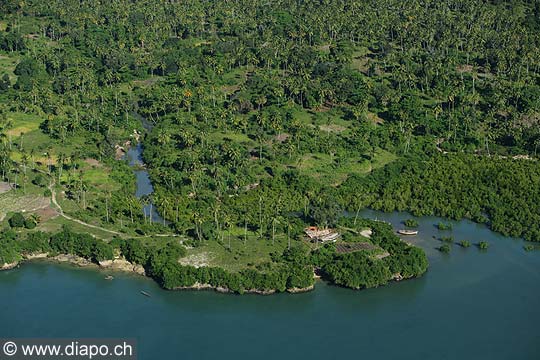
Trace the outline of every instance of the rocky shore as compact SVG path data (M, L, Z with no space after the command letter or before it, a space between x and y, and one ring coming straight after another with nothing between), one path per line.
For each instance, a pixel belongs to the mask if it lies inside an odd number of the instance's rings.
M81 267L96 267L98 266L90 261L78 256L69 254L60 254L58 255L53 257L49 257L45 258L45 259L57 262L64 263L68 263Z
M59 254L51 257L49 253L36 253L32 254L27 254L23 255L23 261L43 260L61 263L67 263L81 267L94 267L94 268L118 271L133 273L144 276L146 275L144 267L140 265L131 263L124 258L119 258L112 260L108 260L102 261L97 264L79 256L68 254ZM12 269L18 266L20 262L16 261L11 263L6 263L0 266L0 271Z
M198 290L196 291L203 290L213 290L222 293L227 293L231 291L227 288L223 287L216 287L212 285L208 284L202 284L197 282L191 286L179 287L177 287L171 290Z
M18 266L19 263L16 260L15 262L9 263L5 263L0 267L0 271L3 270L9 270L14 268Z
M144 276L146 275L145 270L143 266L138 264L133 264L128 261L124 258L119 258L112 260L107 260L99 262L99 266L105 269L109 269L117 271L130 272L138 274Z
M232 291L228 288L217 286L217 287L210 284L202 284L197 282L191 286L177 287L171 290L211 290L222 293L231 293ZM268 290L254 289L248 289L243 291L244 294L270 295L277 293L277 290L273 289ZM304 288L293 288L285 290L289 293L293 294L306 292L314 290L314 285Z
M122 257L111 260L107 260L96 263L78 256L69 254L59 254L51 257L49 253L37 253L33 254L27 254L23 256L23 261L45 260L60 263L67 263L81 267L92 267L98 269L126 272L146 276L145 268L140 265L131 263ZM221 293L230 293L234 292L225 287L215 286L208 284L195 283L192 286L178 287L172 290L212 290ZM247 294L270 295L279 292L274 289L247 289L242 292ZM314 289L314 285L304 288L294 288L286 289L286 292L293 294L311 291ZM7 263L0 266L0 270L7 270L12 269L18 266L19 262L18 261L11 263Z
M308 292L314 290L314 285L311 285L311 286L304 288L295 288L287 289L287 293L288 292L292 294Z

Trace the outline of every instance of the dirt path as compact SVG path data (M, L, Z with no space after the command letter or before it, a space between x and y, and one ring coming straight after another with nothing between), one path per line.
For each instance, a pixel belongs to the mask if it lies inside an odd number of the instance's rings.
M10 191L12 188L11 184L7 182L0 182L0 194Z
M117 235L121 236L126 235L119 232L111 230L84 222L81 220L77 219L65 214L62 208L57 201L56 196L56 192L54 189L55 182L52 182L50 186L48 188L51 192L51 200L53 204L57 209L59 215L69 220L85 226L106 232L116 235Z
M57 201L56 196L56 192L54 188L55 184L54 180L48 187L51 192L51 201L54 206L58 212L58 214L66 219L77 223L84 226L116 235L123 237L136 238L148 238L153 236L160 237L178 237L181 235L175 234L157 234L138 236L133 236L116 231L112 230L99 226L87 223L83 221L70 216L65 214L61 206Z

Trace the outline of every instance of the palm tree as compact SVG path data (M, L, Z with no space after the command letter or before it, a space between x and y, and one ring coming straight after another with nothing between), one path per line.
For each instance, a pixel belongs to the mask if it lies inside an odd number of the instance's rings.
M163 225L166 225L166 220L165 220L167 213L168 208L170 204L170 203L167 197L165 196L161 197L160 196L159 202L160 210L161 208L163 212L162 217L163 221Z
M47 157L47 164L48 174L51 175L52 159L51 152L51 148L49 148L43 155Z
M23 192L26 193L26 183L28 178L27 177L28 156L25 152L24 153L23 151L21 158L21 163L23 167L23 175L24 173L23 182Z
M63 152L59 152L57 156L57 159L56 164L58 168L58 181L60 182L65 161L67 157L65 153Z
M202 221L202 217L200 213L196 211L195 210L192 214L192 219L195 225L195 229L196 231L197 237L200 243L202 243L202 236L201 231Z
M79 189L80 189L82 205L83 209L86 209L86 196L89 186L87 182L87 180L86 182L82 176L81 176L80 180Z
M146 223L147 219L147 214L146 207L147 207L150 202L151 204L150 198L148 195L144 195L140 198L140 202L141 204L143 209L144 223Z

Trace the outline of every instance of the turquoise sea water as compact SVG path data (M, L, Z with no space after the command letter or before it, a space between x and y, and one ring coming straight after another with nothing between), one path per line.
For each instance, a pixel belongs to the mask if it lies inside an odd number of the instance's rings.
M0 273L0 337L137 337L140 359L409 359L540 359L540 251L524 252L522 240L506 238L470 222L454 222L454 231L440 233L434 226L440 219L423 217L420 221L420 235L406 239L426 249L430 262L429 272L422 278L395 283L376 289L353 291L318 283L315 291L306 294L261 296L255 295L237 296L204 291L170 292L162 290L151 280L127 274L115 274L114 281L105 281L103 272L47 263L27 263L16 269ZM431 236L452 235L457 241L466 239L474 243L485 239L491 246L485 253L473 246L465 250L454 244L450 255L443 255L434 249L441 244ZM387 214L365 211L362 215L392 222L398 229L400 221L410 216L403 214ZM153 297L141 296L140 290L148 291Z

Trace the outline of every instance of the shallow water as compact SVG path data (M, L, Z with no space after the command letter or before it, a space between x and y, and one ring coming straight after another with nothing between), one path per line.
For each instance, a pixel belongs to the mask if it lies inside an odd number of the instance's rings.
M139 198L152 194L154 190L147 170L142 169L134 170L134 172L136 179L136 191L135 196ZM140 167L144 164L142 158L142 147L139 142L135 147L130 147L126 155L130 166L135 167ZM147 204L143 208L143 212L146 217L150 218L152 222L166 223L157 211L154 205Z
M47 263L24 264L21 268L0 273L0 337L134 337L138 339L140 359L232 359L244 358L269 359L338 359L342 357L360 359L540 359L540 308L537 303L540 296L540 252L524 252L522 240L506 238L470 222L454 222L453 232L439 232L434 225L440 220L436 218L421 218L418 236L406 239L426 249L430 262L430 269L423 277L364 291L354 291L317 283L315 292L294 295L284 294L268 296L247 295L241 296L204 292L170 292L162 290L151 280L132 275L116 274L114 281L105 281L103 272ZM441 244L431 237L452 234L456 240L469 239L473 244L483 239L491 244L486 252L472 246L466 250L454 244L450 255L443 255L434 249ZM365 210L361 215L391 222L397 229L408 214L386 214ZM140 290L148 291L153 297L141 296Z

